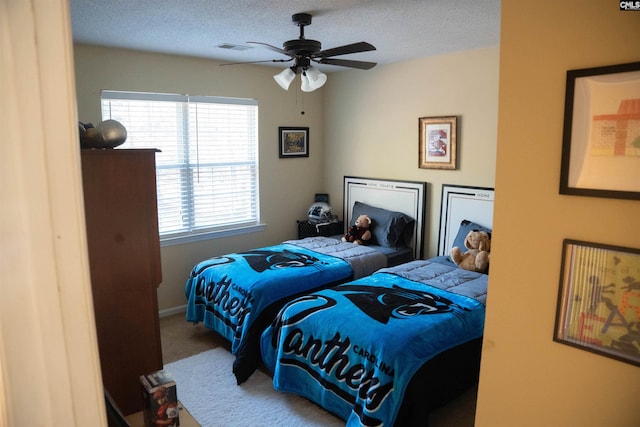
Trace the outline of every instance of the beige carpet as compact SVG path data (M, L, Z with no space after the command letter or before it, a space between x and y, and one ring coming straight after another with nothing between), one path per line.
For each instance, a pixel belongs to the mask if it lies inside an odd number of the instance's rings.
M228 351L230 345L215 333L206 329L202 324L194 325L185 321L184 313L160 318L160 323L164 365L216 348L221 347ZM473 427L474 423L477 389L473 387L467 391L456 400L432 413L429 422L430 427ZM233 375L229 369L229 377L233 382ZM282 392L283 399L287 399ZM185 404L188 410L191 409Z

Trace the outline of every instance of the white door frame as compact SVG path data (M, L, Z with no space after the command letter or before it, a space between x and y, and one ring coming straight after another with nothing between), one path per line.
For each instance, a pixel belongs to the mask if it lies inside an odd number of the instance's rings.
M93 312L84 220L70 16L68 0L0 0L0 275L2 295L0 299L0 426L106 426L103 392Z

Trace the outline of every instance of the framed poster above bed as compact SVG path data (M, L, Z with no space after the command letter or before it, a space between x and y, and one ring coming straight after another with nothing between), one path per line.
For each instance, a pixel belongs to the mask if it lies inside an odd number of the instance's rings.
M419 118L419 168L426 169L444 169L455 170L457 167L456 159L457 153L457 116L449 116L447 117L425 117Z
M478 225L480 229L486 229L490 230L492 228L494 193L494 188L443 184L442 190L438 255L442 256L448 255L453 246L459 229L463 220L467 220L472 225Z

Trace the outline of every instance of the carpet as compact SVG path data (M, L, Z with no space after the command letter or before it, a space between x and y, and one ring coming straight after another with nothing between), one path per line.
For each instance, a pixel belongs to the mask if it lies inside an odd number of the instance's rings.
M295 395L279 392L273 389L271 377L258 370L244 384L238 385L232 372L233 355L224 348L217 348L178 361L166 364L164 369L172 375L176 382L178 398L186 408L203 427L288 426L292 427L303 426L344 426L344 422L306 399Z

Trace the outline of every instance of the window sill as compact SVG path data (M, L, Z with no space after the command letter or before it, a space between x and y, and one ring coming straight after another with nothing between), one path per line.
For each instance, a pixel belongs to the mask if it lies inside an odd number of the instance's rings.
M257 224L257 225L221 230L206 232L207 233L192 234L184 236L161 238L160 243L161 247L190 243L207 240L228 237L232 236L257 232L264 231L266 227L266 224Z

